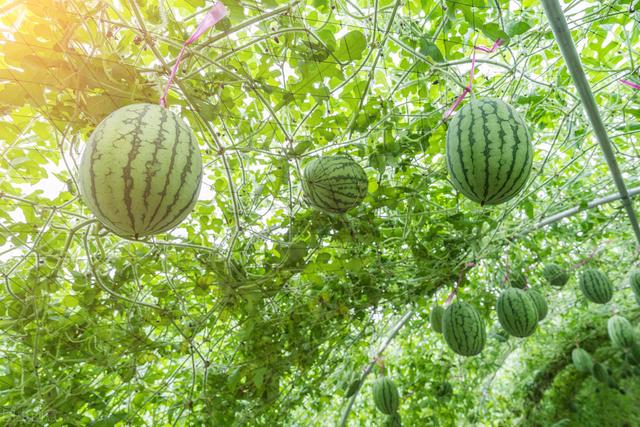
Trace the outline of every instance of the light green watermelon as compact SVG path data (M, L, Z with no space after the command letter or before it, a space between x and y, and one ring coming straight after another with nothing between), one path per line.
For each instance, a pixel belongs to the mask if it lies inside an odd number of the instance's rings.
M304 169L302 184L304 199L309 205L325 213L342 214L360 204L367 194L368 184L368 178L363 168L348 156L337 155L320 157L311 160Z
M453 351L464 356L473 356L479 354L484 347L486 340L486 330L484 322L477 310L469 304L464 302L459 301L450 305L445 311L443 318L443 334L446 342Z
M600 304L604 304L611 300L613 293L613 287L606 275L598 270L592 269L585 269L580 276L579 281L580 288L585 297L590 301Z
M508 333L516 337L526 337L531 335L535 331L538 321L538 314L536 306L531 298L525 291L515 288L507 288L500 295L497 302L497 310L499 322Z
M445 309L443 307L438 305L434 305L432 309L430 315L430 321L432 329L438 333L442 333L442 321Z
M515 197L525 185L531 170L534 152L526 124L515 109L500 99L473 99L461 109L449 124L446 140L446 149L447 165L454 187L468 198L482 205L488 204L493 205L503 203Z
M608 321L607 326L608 334L613 344L618 347L627 349L631 348L637 339L636 334L630 322L625 318L619 315L613 315Z
M86 145L80 162L78 179L80 194L91 211L102 224L118 235L135 238L160 233L176 226L191 212L198 198L202 175L202 162L197 140L188 125L172 112L158 105L150 104L133 104L121 108L110 114L95 128Z
M563 287L567 282L569 278L567 271L558 265L552 263L544 266L543 272L543 276L551 286L556 287Z
M575 348L572 352L571 357L574 365L577 370L584 373L591 373L593 369L593 363L591 355L585 350L581 348Z

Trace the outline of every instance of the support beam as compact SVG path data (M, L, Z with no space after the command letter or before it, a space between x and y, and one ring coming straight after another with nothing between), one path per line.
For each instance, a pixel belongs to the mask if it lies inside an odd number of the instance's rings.
M601 205L613 202L621 199L620 193L616 193L600 198L594 199L587 203L586 207L577 206L557 213L543 219L534 225L535 226L524 233L533 231L539 229L568 217L572 216L587 209L591 209ZM636 187L629 190L628 191L629 198L640 194L640 187Z
M581 99L585 111L590 121L595 135L601 148L618 191L623 205L626 210L637 240L640 245L640 227L621 173L611 144L592 92L588 82L563 12L558 0L542 0L543 7L557 42Z

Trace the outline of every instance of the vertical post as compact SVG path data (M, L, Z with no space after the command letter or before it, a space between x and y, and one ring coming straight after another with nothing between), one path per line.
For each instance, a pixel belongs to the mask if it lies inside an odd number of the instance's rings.
M628 191L623 179L611 144L583 68L564 15L558 0L542 0L544 10L572 78L579 94L585 111L592 126L595 135L602 150L612 176L634 231L637 240L640 245L640 227L631 202Z

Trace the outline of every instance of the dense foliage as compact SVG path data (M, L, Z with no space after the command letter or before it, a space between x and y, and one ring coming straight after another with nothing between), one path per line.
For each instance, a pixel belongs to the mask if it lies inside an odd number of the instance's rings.
M201 0L126 1L28 0L0 4L0 279L0 425L329 425L344 417L350 425L538 425L561 422L584 426L640 424L640 347L623 348L611 342L606 324L614 312L628 320L637 333L640 309L631 287L638 293L638 246L620 202L591 206L591 201L616 191L539 1L475 0L225 0L229 15L188 49L168 99L169 109L193 130L203 157L202 190L191 214L175 230L139 239L119 237L100 224L78 193L78 171L83 149L98 124L113 111L133 103L157 103L177 54L212 3ZM446 134L451 122L444 115L467 86L475 46L493 46L499 38L503 43L492 53L476 50L474 83L461 108L473 99L498 98L512 106L526 124L534 152L529 179L512 199L498 206L481 206L458 193L447 171ZM619 79L635 80L640 43L640 3L630 0L572 0L562 4L628 186L638 191L636 133L640 128L640 94ZM347 155L365 170L367 191L362 202L343 215L310 208L303 198L303 172L315 157ZM508 337L497 318L496 300L516 271L516 287L536 289L547 301L548 313L529 338ZM445 311L443 336L428 326L433 305L445 306L448 298L464 303L482 325L468 343L483 347L481 354L463 358L448 348ZM585 270L605 273L613 291L607 304L588 303L579 288L579 277ZM373 383L383 370L399 390L398 416L380 414L373 400ZM593 368L576 370L571 355L577 346L591 354ZM541 222L555 213L576 208L562 221Z

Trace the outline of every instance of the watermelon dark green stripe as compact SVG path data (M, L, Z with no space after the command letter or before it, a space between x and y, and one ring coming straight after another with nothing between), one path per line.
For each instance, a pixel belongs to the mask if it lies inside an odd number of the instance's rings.
M387 377L381 377L373 384L373 392L374 402L377 408L383 413L389 415L395 413L399 407L399 394L395 383Z
M497 302L497 308L498 318L503 328L510 334L517 337L526 337L531 335L535 331L538 320L537 310L532 299L525 291L515 288L507 288L500 295Z
M632 289L636 296L640 297L640 271L632 271L629 276L629 282Z
M608 321L607 327L609 336L612 342L615 346L628 349L633 346L637 339L634 329L630 322L625 318L619 315L613 315Z
M528 289L526 292L531 299L535 306L537 313L538 322L539 322L545 319L548 313L548 306L546 301L542 293L535 289Z
M98 125L88 141L80 164L79 177L80 192L91 211L108 228L120 235L136 237L159 233L175 226L190 212L197 200L202 177L201 159L195 136L183 121L170 111L153 104L133 104L115 111Z
M464 302L455 302L446 309L443 318L443 333L445 340L452 350L457 353L464 356L471 356L479 354L484 347L486 340L486 332L484 322L475 308L469 304Z
M592 269L585 269L580 276L579 285L582 292L587 299L595 303L604 304L611 300L613 293L613 287L607 276L598 270Z
M498 99L473 100L463 107L450 123L447 134L446 154L447 164L454 186L468 198L482 204L500 204L512 198L524 187L530 172L533 158L533 150L526 126L515 109Z

